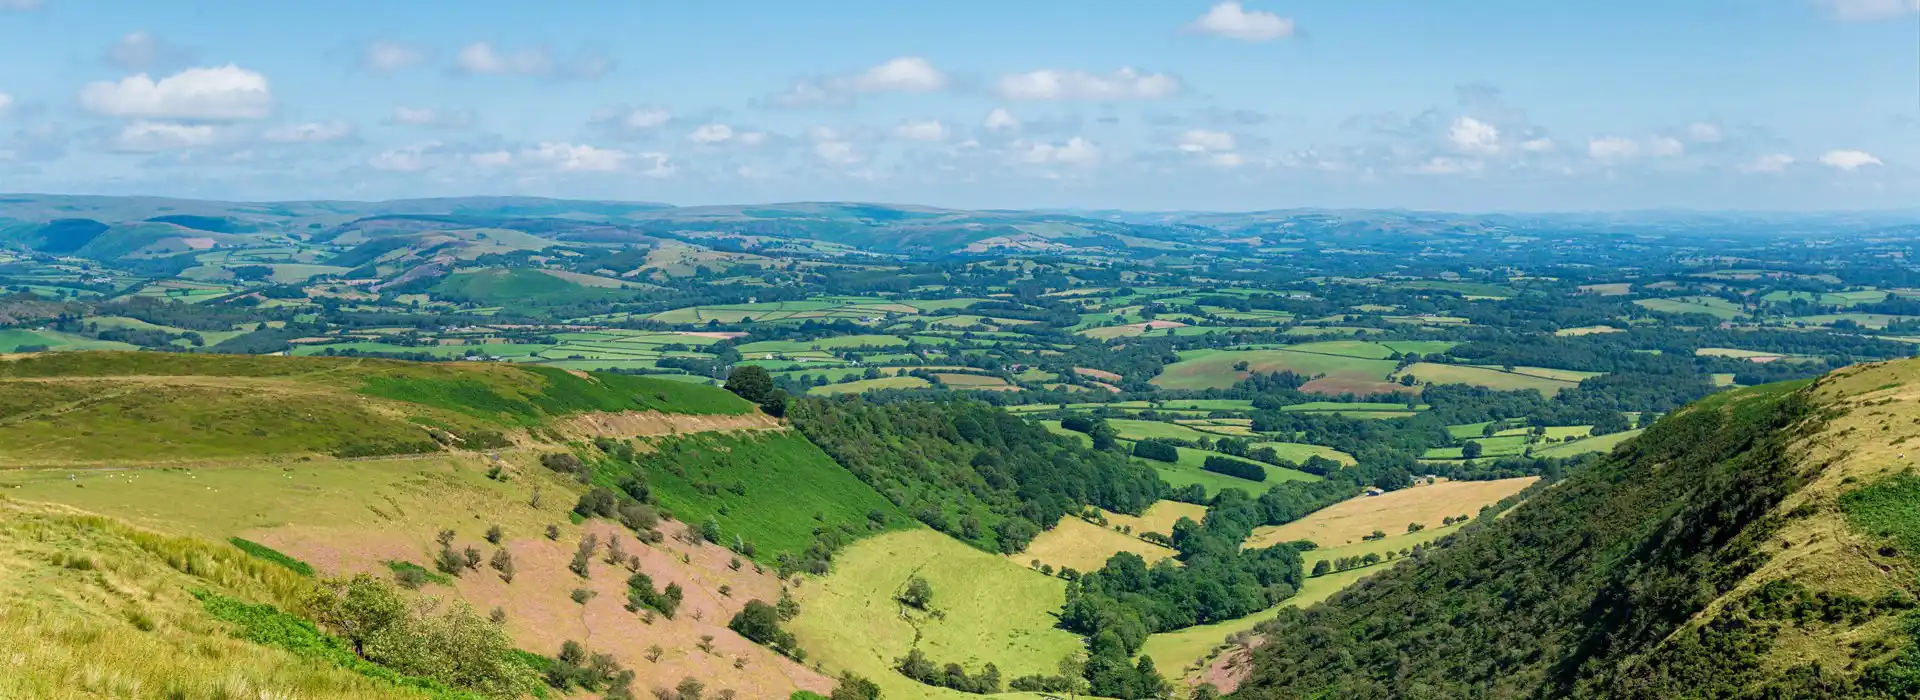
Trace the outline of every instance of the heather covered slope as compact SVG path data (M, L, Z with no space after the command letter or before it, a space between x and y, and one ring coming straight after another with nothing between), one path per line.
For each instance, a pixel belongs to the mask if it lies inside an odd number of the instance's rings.
M1913 697L1920 689L1915 553L1920 547L1920 494L1904 444L1920 436L1920 362L1901 361L1849 368L1812 383L1772 385L1718 395L1667 418L1596 465L1544 491L1502 519L1476 523L1447 547L1379 575L1309 611L1285 614L1265 627L1269 636L1237 698L1420 697Z

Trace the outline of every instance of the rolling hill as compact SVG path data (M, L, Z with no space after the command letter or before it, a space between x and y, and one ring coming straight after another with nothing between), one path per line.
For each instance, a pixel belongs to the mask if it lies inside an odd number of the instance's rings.
M1920 488L1902 444L1920 436L1914 401L1920 397L1920 361L1850 367L1814 382L1764 386L1720 394L1664 419L1640 437L1497 520L1476 523L1447 547L1332 598L1328 604L1261 626L1268 642L1255 651L1252 673L1236 696L1256 699L1310 697L1912 697L1920 685L1920 641L1913 553L1920 550Z

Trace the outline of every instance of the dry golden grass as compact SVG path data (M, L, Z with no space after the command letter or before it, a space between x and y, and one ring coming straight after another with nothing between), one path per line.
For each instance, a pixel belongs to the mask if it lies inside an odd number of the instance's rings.
M209 617L188 590L203 589L292 608L309 582L283 568L253 558L225 544L154 534L108 519L74 514L64 508L0 501L0 698L67 700L85 698L213 698L237 700L403 698L423 696L328 665L233 638L226 625Z
M1082 572L1097 570L1112 556L1123 551L1137 553L1150 564L1175 555L1175 551L1102 526L1070 516L1062 519L1056 527L1035 538L1025 551L1007 556L1014 563L1030 566L1035 559L1056 569L1071 568Z
M1174 525L1182 516L1191 519L1197 523L1203 522L1207 511L1206 506L1166 500L1162 500L1155 503L1140 516L1133 516L1124 514L1101 511L1111 524L1129 526L1134 534L1151 532L1170 536Z
M1337 547L1352 544L1376 530L1391 535L1405 533L1409 523L1419 523L1430 528L1439 527L1446 517L1462 515L1477 516L1481 507L1492 504L1523 489L1536 481L1537 476L1493 481L1453 481L1409 488L1376 496L1362 496L1339 503L1283 526L1258 528L1246 543L1246 547L1264 547L1283 542L1306 539L1324 547Z

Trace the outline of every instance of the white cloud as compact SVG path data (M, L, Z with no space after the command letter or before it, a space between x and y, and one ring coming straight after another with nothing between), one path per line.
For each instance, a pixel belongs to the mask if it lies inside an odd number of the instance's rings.
M1668 137L1655 137L1647 140L1644 145L1646 154L1655 157L1669 157L1681 155L1685 152L1685 146L1681 141Z
M1455 175L1480 173L1484 168L1484 164L1477 160L1443 156L1437 156L1417 165L1408 168L1408 172L1416 174L1435 175Z
M1796 163L1796 159L1790 155L1782 154L1769 154L1756 157L1753 161L1740 167L1742 171L1753 173L1777 173L1785 171L1788 167Z
M1021 100L1091 100L1095 101L1168 98L1180 92L1183 87L1179 79L1165 74L1142 72L1129 66L1107 74L1094 74L1081 71L1047 69L1003 76L998 82L998 92L1003 98Z
M1062 143L1034 142L1022 142L1014 144L1013 156L1015 160L1022 163L1038 165L1065 165L1082 166L1095 164L1101 159L1101 150L1096 144L1082 137L1075 136Z
M1597 137L1589 140L1588 153L1591 158L1604 161L1619 161L1643 157L1669 157L1681 155L1685 150L1684 144L1676 139L1668 137L1655 137L1644 139L1636 139L1624 137Z
M1519 146L1522 150L1531 153L1544 153L1551 152L1557 149L1557 145L1552 139L1545 137L1539 137L1521 142Z
M997 132L1008 132L1020 130L1021 122L1005 108L994 108L985 118L982 123L983 127L990 131Z
M10 113L16 100L9 93L0 92L0 117L5 117Z
M165 122L137 121L126 125L114 139L113 145L117 150L133 152L154 152L185 149L207 146L215 143L217 135L213 126L204 124L193 125Z
M619 119L620 125L626 129L638 131L650 130L664 125L673 118L670 112L661 108L639 108L628 113Z
M0 0L0 11L30 11L39 9L43 4L41 0Z
M492 168L506 167L513 162L513 153L503 150L496 150L472 154L468 158L476 166Z
M754 131L738 132L734 139L735 143L743 146L752 147L756 147L765 144L768 139L768 134L764 132Z
M370 158L368 164L376 169L394 172L416 172L424 170L428 167L427 159L428 151L437 149L442 145L438 142L427 142L382 152Z
M1229 152L1236 149L1236 138L1232 133L1196 129L1183 132L1176 140L1177 148L1183 152L1194 153Z
M542 46L529 47L511 51L498 50L490 42L476 42L464 46L455 56L454 69L463 74L476 75L538 77L597 78L613 68L611 61L601 56L577 56L572 60L562 62L550 48Z
M1266 11L1246 11L1240 1L1229 1L1215 4L1204 14L1187 25L1185 31L1190 33L1210 35L1250 42L1261 42L1294 36L1296 30L1294 20Z
M479 75L509 75L540 76L550 74L554 69L554 59L547 49L538 46L508 53L498 52L489 42L476 42L463 47L455 57L455 67L465 73Z
M698 144L715 144L725 142L735 138L735 131L727 124L707 124L699 127L689 134L688 139Z
M91 83L81 90L80 99L82 106L96 114L125 117L196 119L251 119L264 117L271 112L273 101L267 79L263 75L230 64L222 67L188 69L157 81L144 74L130 76L118 82L103 81Z
M1821 156L1820 162L1830 167L1846 171L1850 171L1869 166L1878 166L1883 164L1879 158L1867 152L1856 150L1831 150Z
M838 165L850 165L859 163L864 159L852 143L840 140L819 140L814 145L814 152L817 157L826 162Z
M1692 141L1700 143L1716 143L1722 140L1723 135L1719 126L1709 123L1697 122L1688 126L1688 136Z
M916 141L944 141L948 136L949 130L943 123L937 120L909 120L901 123L894 128L893 133L900 138Z
M270 129L263 134L263 138L269 141L285 143L315 143L335 141L349 137L353 134L353 126L343 121L330 121L288 125Z
M944 90L950 85L950 78L926 58L905 55L855 73L802 80L787 92L772 98L775 103L788 106L800 106L845 101L862 94L893 93L923 93Z
M1821 0L1839 19L1851 21L1866 21L1897 18L1911 13L1920 13L1920 0Z
M472 124L473 116L471 112L464 110L454 110L450 111L424 107L418 108L401 105L395 107L388 123L393 125L438 128L464 128Z
M1217 167L1228 168L1238 167L1245 164L1245 158L1237 153L1217 153L1209 156L1205 161L1209 164Z
M360 59L361 66L368 70L379 72L392 72L414 68L425 64L432 60L431 52L426 49L407 44L390 41L372 41L363 48Z
M1448 132L1448 140L1455 150L1465 153L1480 155L1493 155L1501 152L1500 131L1493 125L1470 117L1460 116L1454 121Z
M543 164L563 172L613 172L623 170L639 156L622 150L598 148L590 145L555 142L543 142L534 148L523 151L522 155L531 161Z

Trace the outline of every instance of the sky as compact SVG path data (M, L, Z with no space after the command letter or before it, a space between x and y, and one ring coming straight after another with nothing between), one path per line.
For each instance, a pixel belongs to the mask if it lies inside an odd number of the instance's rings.
M1920 0L1245 0L916 0L513 0L0 0L0 192L164 195L228 200L385 199L429 196L524 195L705 204L830 200L983 208L1257 209L1347 207L1480 211L1920 209Z

